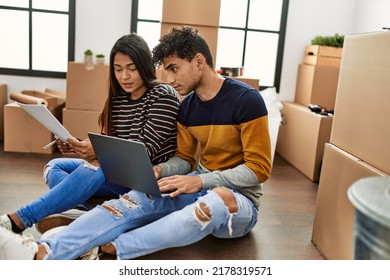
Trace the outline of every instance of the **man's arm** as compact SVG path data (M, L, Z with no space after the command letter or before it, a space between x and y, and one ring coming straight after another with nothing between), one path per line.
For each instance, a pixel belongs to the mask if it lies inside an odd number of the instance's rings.
M157 166L161 167L161 172L160 177L166 177L174 175L181 175L189 173L191 170L191 165L186 161L178 157L174 156L166 162L158 164Z
M228 186L234 188L238 186L241 188L252 187L257 185L261 183L258 179L254 172L244 164L242 164L234 168L221 171L215 171L207 173L199 174L203 184L203 188L208 188L218 186Z

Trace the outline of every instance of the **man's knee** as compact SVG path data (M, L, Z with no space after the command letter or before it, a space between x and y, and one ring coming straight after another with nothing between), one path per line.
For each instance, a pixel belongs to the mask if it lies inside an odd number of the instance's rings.
M217 193L224 202L230 213L234 213L238 211L238 206L234 195L233 192L228 189L224 187L218 187L211 190Z
M212 189L223 201L225 205L228 209L230 213L234 213L237 212L238 208L236 200L232 192L226 188L222 187L218 187L213 189ZM203 222L207 222L211 221L212 217L211 211L205 203L202 202L198 204L198 205L195 209L195 213L198 219Z

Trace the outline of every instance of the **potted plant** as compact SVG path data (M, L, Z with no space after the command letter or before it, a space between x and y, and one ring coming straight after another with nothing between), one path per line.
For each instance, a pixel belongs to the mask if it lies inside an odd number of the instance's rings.
M93 52L89 49L87 49L84 53L84 63L87 64L93 64Z
M105 55L103 54L97 54L96 57L96 64L104 65L105 63Z
M336 33L334 36L317 36L312 39L311 42L312 45L326 46L338 48L343 48L344 39L344 35L340 35Z

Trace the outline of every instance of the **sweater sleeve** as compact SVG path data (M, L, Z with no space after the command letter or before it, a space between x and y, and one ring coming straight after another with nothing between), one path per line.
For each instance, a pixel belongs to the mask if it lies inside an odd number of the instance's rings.
M153 161L158 153L161 152L162 147L166 146L167 141L171 141L176 142L175 139L177 129L176 122L179 103L177 97L169 93L167 94L161 94L153 103L150 108L148 117L142 132L139 136L139 140L145 144L149 155L152 160Z

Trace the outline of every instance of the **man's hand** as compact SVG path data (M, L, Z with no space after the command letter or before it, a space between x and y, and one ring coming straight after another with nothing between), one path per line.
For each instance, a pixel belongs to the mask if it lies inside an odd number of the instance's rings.
M172 192L168 195L173 198L183 193L194 193L199 191L202 187L202 182L199 176L174 175L175 176L166 177L159 180L158 184L162 193L167 192Z

